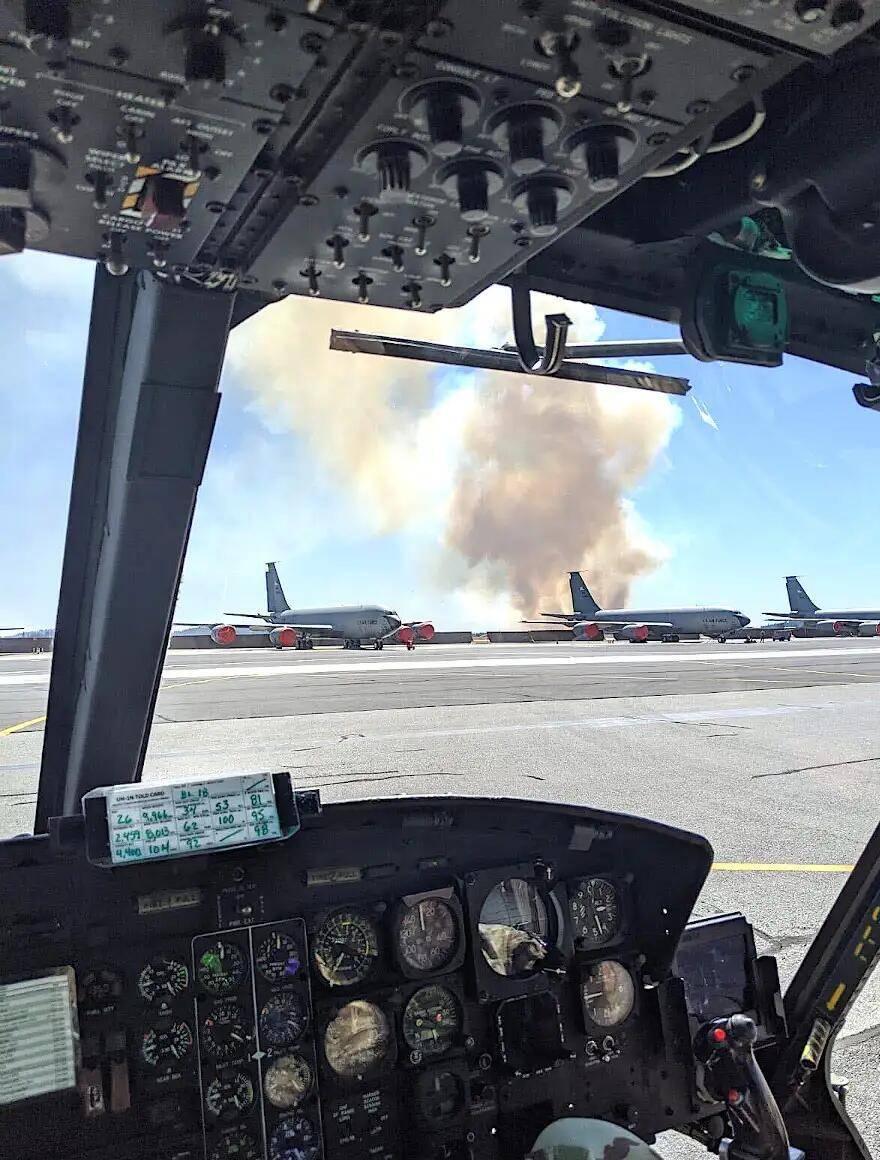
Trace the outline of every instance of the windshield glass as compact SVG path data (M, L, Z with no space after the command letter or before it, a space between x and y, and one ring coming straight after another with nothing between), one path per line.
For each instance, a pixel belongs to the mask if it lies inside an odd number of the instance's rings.
M613 365L691 378L687 397L329 351L332 326L484 347L510 340L510 294L494 287L460 310L425 316L295 298L267 307L232 332L222 382L223 398L192 528L144 771L147 781L289 768L298 787L319 786L325 801L404 794L496 795L586 804L653 818L707 835L716 855L696 916L742 911L753 922L759 952L775 955L788 983L876 822L880 771L880 583L873 481L878 419L852 404L850 375L790 357L775 371L675 357L607 360ZM6 369L0 400L0 772L0 835L32 829L86 344L93 266L80 261L29 253L0 263ZM880 991L874 974L838 1039L833 1068L852 1080L848 1107L871 1148L880 1148L876 1101L880 1046ZM677 338L675 327L535 294L534 317L564 309L577 343Z

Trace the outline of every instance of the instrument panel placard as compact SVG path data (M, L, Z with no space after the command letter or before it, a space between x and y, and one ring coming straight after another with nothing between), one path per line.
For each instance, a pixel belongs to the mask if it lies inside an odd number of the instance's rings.
M100 791L106 798L110 856L113 865L147 861L214 849L234 847L279 839L284 836L278 812L272 775L264 773L172 784L124 785Z
M75 989L71 968L61 968L57 972L0 985L0 1106L73 1088L76 1083L78 1036L75 1009Z

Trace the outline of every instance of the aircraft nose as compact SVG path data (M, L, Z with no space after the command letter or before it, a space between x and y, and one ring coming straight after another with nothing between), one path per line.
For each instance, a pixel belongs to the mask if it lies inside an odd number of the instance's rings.
M738 620L741 627L746 627L750 622L750 618L741 614L737 614L736 619Z

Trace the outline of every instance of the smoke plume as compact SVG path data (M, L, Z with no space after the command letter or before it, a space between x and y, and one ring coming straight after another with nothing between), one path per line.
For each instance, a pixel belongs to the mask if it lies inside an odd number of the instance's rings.
M439 589L456 588L474 612L506 601L511 615L532 615L540 608L568 608L566 571L583 567L602 603L622 604L633 579L655 567L664 554L640 529L628 496L651 469L678 420L678 410L669 398L640 391L544 380L533 376L440 369L428 364L328 351L330 327L412 336L432 341L496 347L509 338L510 302L508 291L495 287L461 310L427 316L294 297L262 311L234 333L229 358L272 426L292 431L304 440L318 470L348 492L364 522L378 534L404 530L423 538L428 529L437 547L425 543L426 563ZM533 295L535 320L562 307L572 319L572 340L594 342L605 329L594 308Z

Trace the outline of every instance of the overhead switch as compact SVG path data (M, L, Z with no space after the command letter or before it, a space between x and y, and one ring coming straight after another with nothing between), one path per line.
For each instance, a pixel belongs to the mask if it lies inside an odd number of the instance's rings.
M554 233L558 227L559 213L571 203L572 197L571 187L563 178L548 174L534 177L521 184L514 193L514 204L527 212L530 231L534 236L548 236Z
M427 132L431 142L431 151L438 157L446 158L454 156L461 151L463 140L463 129L476 121L480 109L479 93L469 85L455 81L434 81L416 87L405 97L404 104L416 126Z
M499 167L489 162L470 158L450 163L438 176L442 186L447 194L456 197L462 218L468 222L479 222L489 215L489 198L500 189L502 182L502 173Z
M622 168L634 154L636 147L636 136L627 126L612 124L598 124L581 130L568 140L567 147L573 163L585 169L589 183L596 192L609 192L617 187Z
M374 173L378 178L380 199L387 201L396 201L404 199L410 192L412 179L423 173L427 165L427 156L419 147L405 140L389 140L370 147L361 153L359 160L362 169L368 173Z
M502 111L495 115L490 123L490 129L496 142L509 151L511 169L520 177L539 171L546 165L545 151L558 137L562 117L554 107L537 102L518 105Z

